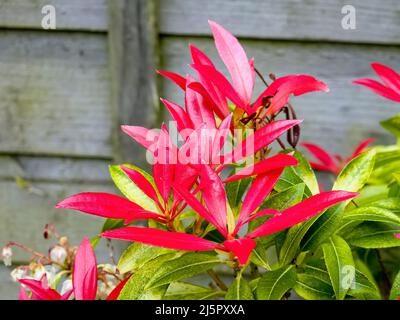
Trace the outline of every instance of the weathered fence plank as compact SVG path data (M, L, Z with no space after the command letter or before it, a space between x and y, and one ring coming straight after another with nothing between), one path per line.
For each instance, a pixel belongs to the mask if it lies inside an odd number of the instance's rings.
M85 191L93 191L116 192L111 184L75 183L51 183L37 182L33 181L29 186L23 188L12 181L0 181L0 182L0 201L1 205L0 214L1 218L0 231L0 246L5 244L8 241L18 241L38 250L46 250L48 243L41 237L41 233L45 224L50 223L54 224L61 234L65 234L75 242L79 241L84 236L92 237L99 233L102 223L104 219L84 214L78 212L59 209L55 209L54 205L68 196L77 193ZM26 254L16 251L16 260L24 261L28 258Z
M133 159L137 162L144 159L144 152L128 137L119 131L119 126L123 124L134 125L151 126L159 120L158 108L159 104L155 76L155 70L157 62L156 49L156 39L155 20L154 5L153 1L141 0L109 0L110 16L109 37L112 104L114 115L114 123L117 128L114 136L115 156L119 159Z
M190 35L206 35L210 33L207 22L208 19L214 20L223 25L237 35L243 37L267 39L285 39L338 41L376 43L400 43L400 2L396 0L388 0L380 1L378 5L375 0L354 0L350 2L343 0L312 0L304 1L294 0L278 1L254 0L250 1L240 0L164 0L159 1L160 7L159 23L161 34ZM343 30L341 22L344 16L341 12L342 7L350 3L356 10L356 30Z
M279 76L290 74L305 73L318 77L326 82L331 89L331 93L313 93L292 99L299 117L305 120L302 126L302 134L303 140L309 140L320 143L331 151L349 153L362 138L371 136L376 137L378 143L390 140L389 136L379 127L379 121L391 117L398 111L398 107L393 103L380 97L366 89L350 83L352 79L363 77L375 77L369 63L376 60L389 65L396 69L400 69L400 48L395 46L389 47L360 45L299 43L293 42L263 41L241 41L250 57L255 57L255 64L258 69L267 76L271 72ZM194 43L207 52L222 70L226 70L218 58L212 41L208 39L190 38L165 37L162 42L162 51L164 58L164 69L184 74L189 72L193 74L187 65L190 60L187 47L188 43ZM163 96L182 105L183 101L182 92L167 80L163 80ZM263 88L262 82L258 81L256 88L256 92L260 93Z
M56 29L61 30L75 30L98 31L107 32L108 17L107 12L107 0L37 0L33 1L29 0L0 0L0 27L13 28L19 28L42 29L41 23L45 14L42 13L42 8L47 5L54 6L56 13Z
M14 153L94 157L110 158L112 153L111 138L111 109L110 105L107 44L106 35L98 34L64 33L9 31L0 31L0 153Z

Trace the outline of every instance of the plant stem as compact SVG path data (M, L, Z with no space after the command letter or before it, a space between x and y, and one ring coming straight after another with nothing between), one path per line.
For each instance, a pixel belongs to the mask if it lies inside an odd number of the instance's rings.
M211 269L211 270L206 271L213 280L218 287L223 291L227 291L228 289L228 288L222 280L215 271Z
M375 249L376 254L377 256L378 262L380 266L383 276L383 280L384 282L381 287L382 287L384 295L385 299L386 298L389 296L392 285L385 266L383 262L381 254L379 250L380 249Z

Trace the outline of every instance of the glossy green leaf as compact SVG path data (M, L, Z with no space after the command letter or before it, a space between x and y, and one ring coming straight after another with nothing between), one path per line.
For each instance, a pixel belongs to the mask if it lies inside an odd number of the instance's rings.
M263 268L267 270L271 270L271 268L269 264L267 256L266 251L263 245L260 244L256 246L256 247L252 252L250 256L250 261L256 265Z
M113 219L107 218L104 223L102 227L101 233L102 232L104 232L110 230L121 228L124 226L124 220L120 219Z
M176 251L169 249L156 247L143 244L139 243L133 243L123 252L118 263L118 269L121 274L131 271L138 270L144 266L147 262L161 255L168 253L176 252L178 254Z
M190 252L185 254L178 258L163 264L157 271L154 275L153 279L149 282L146 288L155 288L167 284L194 276L205 272L220 264L221 260L215 255L203 253Z
M366 207L363 207L348 211L344 213L343 218L343 222L345 223L349 221L374 221L387 223L391 223L400 225L400 217L397 215L386 209L375 207L370 206Z
M250 178L245 178L243 179L237 180L230 182L226 184L226 190L227 198L229 202L229 205L233 208L237 208L243 198L243 196L250 183L253 180Z
M369 178L374 166L375 151L369 151L362 154L350 161L342 171L333 186L333 190L341 190L355 192L362 188ZM340 203L328 209L317 217L309 230L306 234L303 246L303 250L311 250L316 248L325 241L338 230L342 220L343 215L343 211L348 201Z
M397 115L387 120L381 121L380 123L383 128L387 130L391 133L398 138L400 137L400 114Z
M145 263L143 267L133 273L123 288L118 298L120 300L158 300L163 297L168 286L166 285L160 286L154 289L153 288L149 289L146 288L148 284L154 276L154 275L161 267L165 262L176 258L176 253L170 253L159 256Z
M357 299L368 300L377 300L381 299L378 287L373 283L369 280L369 278L360 271L356 269L355 274L355 279L354 283L350 286L348 293L348 295L352 296Z
M400 227L396 228L391 227L381 223L373 222L365 222L358 226L350 233L346 236L346 240L353 246L369 249L376 248L381 248L400 247L400 239L395 238L394 234L400 232Z
M280 300L285 294L287 292L295 286L296 282L296 273L295 269L293 265L287 267L281 268L271 271L266 272L261 278L259 282L256 290L257 298L260 300Z
M158 208L155 202L142 191L125 173L118 165L109 166L110 175L115 184L125 197L134 202L145 209L154 212L158 212ZM152 177L148 173L141 169L135 166L131 165L122 165L139 172L144 175L147 180L154 186L154 181Z
M169 286L163 298L163 299L168 300L210 300L222 297L226 294L222 291L217 291L213 289L185 282L172 282Z
M324 281L318 277L313 275L303 273L301 274L297 274L297 279L295 284L294 289L297 294L304 299L309 300L332 300L334 297L334 292L332 286Z
M249 284L243 276L241 272L239 272L228 289L228 290L225 297L226 300L254 300L254 296L253 295L252 290Z
M276 191L281 192L293 186L304 183L302 179L297 173L294 168L295 167L286 167L283 172L278 181L274 187ZM306 185L304 189L304 195L309 198L312 194L310 190Z
M393 300L400 299L400 269L396 276L393 282L391 290L389 299Z
M322 245L322 248L326 265L333 289L338 300L343 300L354 280L355 274L355 269L353 257L351 250L347 242L338 236L332 236L327 242Z

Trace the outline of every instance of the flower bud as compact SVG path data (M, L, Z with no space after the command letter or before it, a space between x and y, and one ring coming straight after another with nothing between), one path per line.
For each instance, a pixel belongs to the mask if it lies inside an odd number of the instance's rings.
M61 238L60 236L59 243L61 246L65 246L68 245L68 238L64 236L62 236Z
M65 248L61 246L57 245L50 250L50 259L55 262L59 264L64 264L67 257L67 252Z
M10 247L7 246L2 249L2 255L3 261L5 266L11 266L12 264L12 255L13 255L11 247Z

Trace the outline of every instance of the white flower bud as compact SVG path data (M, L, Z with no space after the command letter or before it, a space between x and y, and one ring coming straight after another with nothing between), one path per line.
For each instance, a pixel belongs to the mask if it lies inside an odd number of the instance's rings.
M68 279L64 281L61 288L61 295L65 294L65 293L73 288L72 284L72 280Z
M50 256L51 260L55 262L60 264L64 264L67 257L67 252L65 248L57 245L53 247L50 252Z
M12 264L12 257L13 253L11 247L4 247L2 250L2 255L3 261L5 266L11 266Z
M15 268L11 273L11 278L12 276L13 281L17 282L20 279L26 278L26 269L19 268Z

